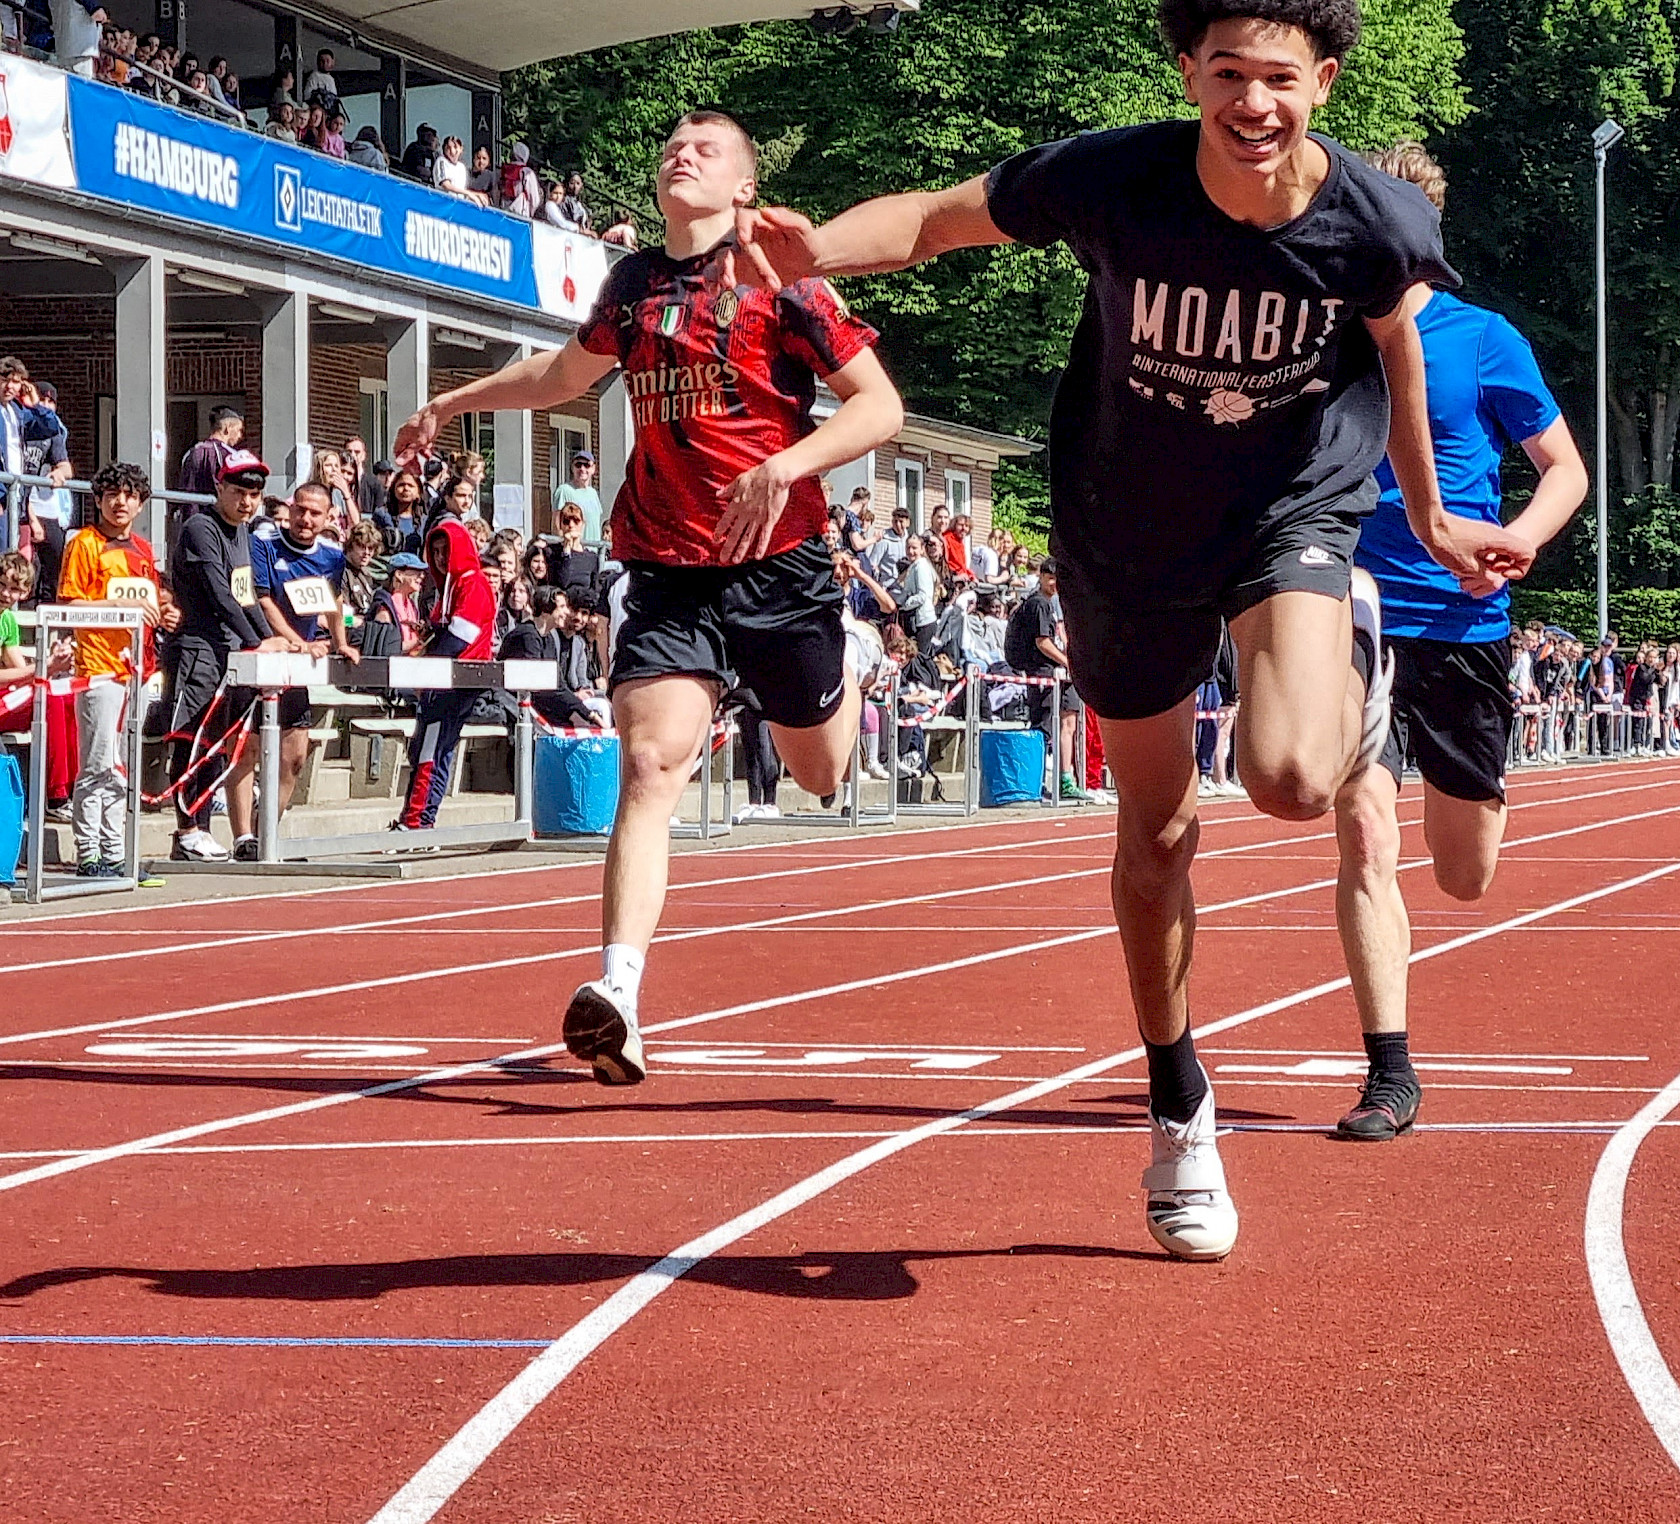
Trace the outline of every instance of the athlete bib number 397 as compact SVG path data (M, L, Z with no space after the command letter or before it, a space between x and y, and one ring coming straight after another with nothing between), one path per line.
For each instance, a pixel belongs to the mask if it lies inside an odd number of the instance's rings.
M326 616L337 609L337 599L328 580L322 577L296 579L285 584L287 598L294 612L300 616Z

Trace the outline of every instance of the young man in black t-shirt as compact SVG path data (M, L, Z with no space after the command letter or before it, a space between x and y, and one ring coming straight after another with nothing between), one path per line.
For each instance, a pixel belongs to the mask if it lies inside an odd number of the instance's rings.
M1039 587L1020 602L1010 617L1006 630L1004 655L1010 666L1025 676L1046 679L1063 677L1060 712L1061 738L1061 777L1055 782L1065 799L1087 800L1091 797L1081 788L1073 755L1081 701L1068 673L1067 656L1061 644L1055 602L1058 591L1057 567L1054 559L1046 559L1039 568ZM1053 742L1052 717L1055 689L1033 685L1028 688L1029 723L1045 733L1047 746Z
M818 228L782 208L742 212L737 260L764 283L905 267L958 247L1065 241L1092 278L1051 420L1052 520L1072 674L1099 722L1120 800L1114 899L1150 1075L1153 1161L1144 1178L1150 1233L1175 1256L1218 1259L1234 1246L1238 1222L1215 1146L1212 1094L1189 1037L1187 984L1194 916L1189 870L1196 843L1195 691L1214 661L1223 616L1239 650L1244 701L1237 728L1244 781L1260 809L1298 821L1325 814L1341 784L1380 749L1389 721L1375 587L1349 574L1360 518L1376 500L1371 474L1387 445L1419 540L1453 573L1522 575L1526 549L1498 528L1445 514L1432 466L1420 341L1400 299L1418 281L1457 284L1441 253L1437 216L1419 190L1384 177L1308 127L1360 32L1357 0L1162 0L1161 25L1201 119L1092 133L1030 150L950 191L883 197Z

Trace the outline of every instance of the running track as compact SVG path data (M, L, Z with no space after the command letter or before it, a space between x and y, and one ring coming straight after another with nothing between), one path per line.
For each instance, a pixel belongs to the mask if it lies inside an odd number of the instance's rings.
M1329 826L1282 826L1231 802L1205 810L1194 1011L1217 1090L1243 1238L1223 1266L1166 1261L1141 1222L1145 1084L1106 903L1105 820L1097 813L684 855L643 998L654 1076L634 1092L600 1090L558 1048L557 1010L595 963L595 863L11 922L1 929L0 1063L11 1095L0 1140L0 1517L22 1521L703 1521L1680 1519L1680 1285L1672 1246L1680 1226L1680 1053L1671 941L1680 925L1680 765L1528 774L1515 786L1506 865L1482 906L1451 903L1409 857L1414 1049L1426 1064L1425 1128L1392 1147L1339 1146L1323 1136L1356 1087L1358 1038L1333 925ZM1409 789L1407 853L1423 851Z

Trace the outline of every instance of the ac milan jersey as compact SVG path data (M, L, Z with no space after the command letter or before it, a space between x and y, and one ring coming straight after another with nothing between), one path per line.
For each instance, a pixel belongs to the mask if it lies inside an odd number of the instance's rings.
M720 290L704 278L718 250L678 262L659 249L646 249L614 266L578 339L590 352L619 359L635 425L635 443L612 514L612 546L617 559L690 566L717 565L720 547L715 536L728 486L739 476L812 432L816 381L841 368L878 338L874 330L854 317L827 281L805 280L774 294L744 285ZM822 531L827 507L816 478L794 484L767 553L779 555Z

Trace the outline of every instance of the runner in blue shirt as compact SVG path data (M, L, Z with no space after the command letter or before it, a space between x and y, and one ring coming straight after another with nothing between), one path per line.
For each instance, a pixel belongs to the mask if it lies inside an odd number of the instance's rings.
M1381 500L1364 524L1355 559L1379 584L1384 633L1395 664L1391 730L1379 763L1352 777L1336 801L1341 862L1337 918L1370 1063L1359 1103L1337 1124L1339 1137L1384 1142L1411 1127L1422 1093L1408 1054L1406 996L1411 929L1397 877L1401 838L1397 812L1402 762L1410 744L1423 779L1425 835L1439 888L1459 901L1477 901L1492 882L1506 819L1504 771L1514 716L1509 690L1509 592L1498 574L1459 579L1434 562L1408 527L1402 496L1386 459L1377 471ZM1421 284L1406 296L1424 347L1429 418L1440 489L1448 513L1499 524L1502 456L1509 444L1520 444L1541 475L1536 492L1508 529L1537 550L1563 529L1587 493L1588 476L1575 444L1524 337L1504 318ZM1417 185L1439 209L1444 201L1445 176L1420 145L1403 143L1373 159L1377 168Z
M276 634L295 637L310 655L335 654L359 663L359 652L348 642L341 603L346 555L337 543L320 537L334 510L327 488L306 483L295 490L286 528L253 535L250 544L252 582L263 613ZM312 717L307 688L281 689L279 719L282 732L280 808L283 815L307 758ZM234 860L256 861L257 845L255 836L235 841Z

